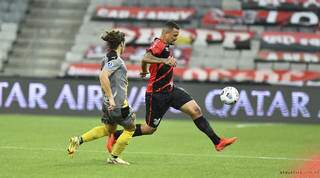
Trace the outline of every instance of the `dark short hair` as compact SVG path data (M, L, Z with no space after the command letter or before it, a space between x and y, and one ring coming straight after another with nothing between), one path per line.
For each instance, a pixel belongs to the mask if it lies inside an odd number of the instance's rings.
M179 31L180 28L178 24L173 21L169 21L165 23L165 28L172 29L178 29Z
M109 32L107 31L106 31L102 34L101 39L107 42L108 47L112 50L116 50L121 43L125 41L125 34L122 32L114 30L113 30Z

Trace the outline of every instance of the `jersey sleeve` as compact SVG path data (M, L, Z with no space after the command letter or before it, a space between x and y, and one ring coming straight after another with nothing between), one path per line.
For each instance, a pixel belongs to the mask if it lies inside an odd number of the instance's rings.
M157 55L161 54L165 47L165 45L160 39L156 39L151 45L148 49L147 47L147 52L151 52L152 55Z
M105 62L104 67L103 65L103 69L108 71L112 74L114 72L121 66L121 62L118 60L110 60L112 61Z

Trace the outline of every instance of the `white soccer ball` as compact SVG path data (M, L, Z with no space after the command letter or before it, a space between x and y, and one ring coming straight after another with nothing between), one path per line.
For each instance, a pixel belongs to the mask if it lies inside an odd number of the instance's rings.
M238 90L234 87L229 86L224 88L223 88L220 95L220 98L222 102L228 105L231 105L237 102L239 98L239 94Z

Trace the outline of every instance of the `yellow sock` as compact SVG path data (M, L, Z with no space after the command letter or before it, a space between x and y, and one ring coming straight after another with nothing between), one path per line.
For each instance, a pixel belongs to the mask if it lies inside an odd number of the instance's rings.
M123 152L125 148L128 144L130 139L131 139L133 134L134 134L134 131L128 131L124 130L122 134L119 137L112 150L112 153L110 153L114 156L118 156Z
M83 140L83 142L88 142L105 136L109 135L109 132L107 126L103 125L104 126L99 126L95 127L89 131L85 133L81 136Z

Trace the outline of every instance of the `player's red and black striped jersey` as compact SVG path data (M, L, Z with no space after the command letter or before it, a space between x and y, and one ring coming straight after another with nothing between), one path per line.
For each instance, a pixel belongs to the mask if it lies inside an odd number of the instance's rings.
M165 64L151 64L149 68L150 76L150 78L147 85L147 89L146 91L147 93L156 92L164 92L162 91L170 92L172 91L173 81L173 67ZM151 45L147 50L147 52L150 52L153 56L161 58L168 58L170 55L169 45L165 43L165 42L158 38L156 38Z

